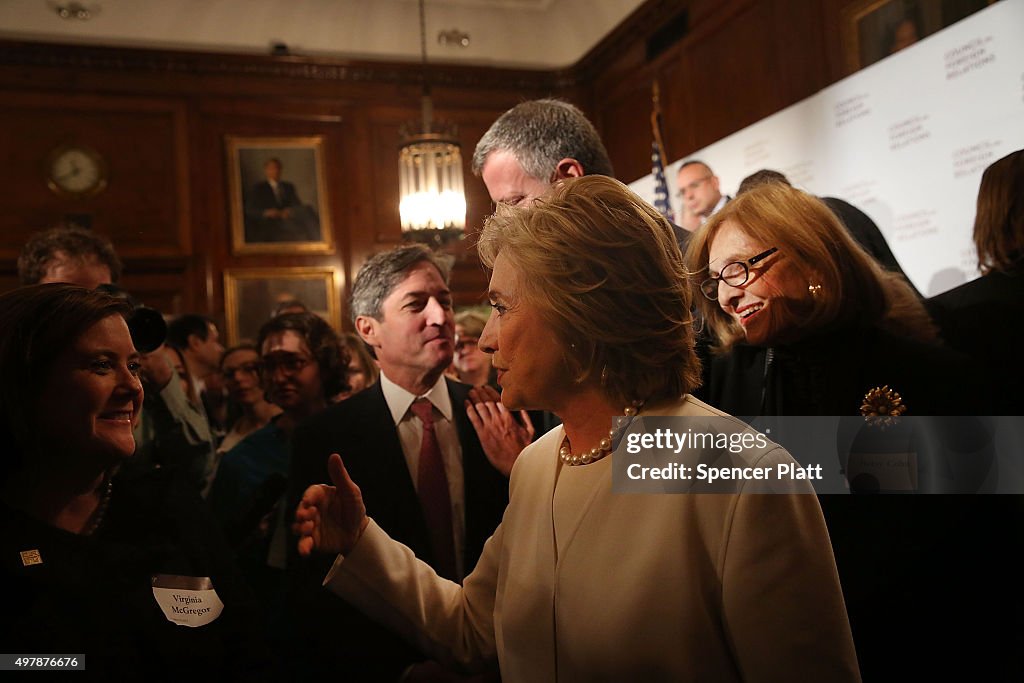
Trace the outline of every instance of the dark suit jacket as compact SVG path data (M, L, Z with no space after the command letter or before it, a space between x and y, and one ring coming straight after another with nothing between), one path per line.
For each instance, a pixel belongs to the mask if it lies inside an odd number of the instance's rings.
M247 242L315 241L323 238L320 232L319 219L314 208L302 204L292 183L279 180L280 200L275 195L268 181L263 181L253 186L246 197L245 214L245 237ZM268 209L290 209L290 216L286 218L272 218L263 216L263 212Z
M864 681L938 680L942 679L1019 680L1020 645L1024 632L1019 615L1024 607L1024 591L1020 587L1020 567L1008 538L1019 539L1024 531L1024 497L968 493L984 490L984 468L952 478L945 494L819 495L839 573ZM904 339L874 328L845 327L776 349L766 369L767 349L739 346L712 361L706 401L734 415L857 415L865 392L886 384L900 392L911 416L989 415L990 398L968 358L947 349ZM950 419L940 423L946 436L931 443L951 444L984 459L985 431L972 429L974 419ZM924 442L888 434L890 453L911 449L920 458L922 483L930 479ZM843 453L845 438L837 428L836 449ZM860 445L873 447L870 439Z
M261 217L264 210L274 208L281 209L299 205L301 203L293 184L285 181L279 181L280 195L280 201L275 195L269 181L263 181L251 187L251 192L247 199L246 213L255 218Z
M868 215L853 205L841 199L833 197L821 197L822 202L826 204L840 220L854 239L887 270L906 276L877 225Z
M328 482L326 463L330 453L340 452L351 477L360 487L368 513L389 535L411 548L423 561L432 562L426 525L396 430L379 383L316 416L296 430L293 440L288 507L292 514L303 491L311 484ZM293 544L289 549L289 608L298 635L302 640L299 666L351 674L353 680L397 680L407 665L425 659L414 649L320 586L335 557L299 558ZM461 443L465 488L465 537L464 566L467 573L473 569L485 542L499 524L508 500L508 480L491 466L462 407L471 387L446 379Z
M671 221L669 223L675 235L681 253L685 256L686 251L690 240L693 234Z
M994 410L997 415L1024 415L1024 394L1020 391L1024 383L1024 367L1018 357L1024 332L1024 264L1016 269L1006 273L994 271L977 279L930 299L926 303L948 346L968 355L980 365L993 388L992 394L995 400Z

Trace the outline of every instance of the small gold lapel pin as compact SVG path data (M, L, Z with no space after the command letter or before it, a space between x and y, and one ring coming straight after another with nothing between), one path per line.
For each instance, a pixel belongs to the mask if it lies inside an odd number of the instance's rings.
M23 566L29 566L43 563L39 549L30 549L32 550L21 551L20 555Z

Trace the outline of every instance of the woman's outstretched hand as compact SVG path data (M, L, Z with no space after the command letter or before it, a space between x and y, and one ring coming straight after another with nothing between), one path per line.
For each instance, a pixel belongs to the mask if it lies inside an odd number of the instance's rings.
M308 556L314 551L333 554L349 554L368 524L368 519L360 490L349 476L338 453L330 455L328 463L329 476L334 485L313 485L306 490L296 510L293 531L299 536L298 549L300 555Z

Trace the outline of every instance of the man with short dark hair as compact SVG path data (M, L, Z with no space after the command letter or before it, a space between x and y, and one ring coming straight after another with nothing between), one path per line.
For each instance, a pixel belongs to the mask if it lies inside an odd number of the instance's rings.
M17 261L20 284L25 285L54 282L70 283L93 289L102 284L115 284L120 279L122 264L108 239L89 230L73 225L55 227L34 234L25 245Z
M382 370L378 383L313 418L294 432L289 512L310 484L328 482L327 459L332 452L341 452L352 477L361 487L368 512L385 530L448 578L459 581L473 569L485 542L497 526L507 504L508 482L490 463L465 412L470 387L443 377L453 357L454 321L446 268L425 247L405 246L371 257L362 267L353 285L351 313L358 334L373 351ZM335 667L359 680L397 680L406 667L423 659L412 648L322 588L321 583L334 558L301 559L291 547L288 565L296 623L311 651L300 656L306 663L327 657L331 662L317 661L317 667Z
M190 453L187 464L187 478L190 485L197 485L204 496L209 492L213 476L218 466L216 447L218 437L210 420L205 398L206 379L219 371L219 365L224 349L219 340L219 333L213 321L205 316L197 314L183 314L168 324L167 344L179 350L185 362L185 367L191 378L195 396L190 398L187 406L178 406L175 410L188 416L188 423L192 432Z
M200 396L205 389L205 378L219 371L219 364L225 348L219 342L219 332L214 322L208 317L197 314L185 314L176 318L168 325L167 342L182 352L186 366L192 378L196 391Z
M705 162L697 160L688 160L681 165L677 174L677 184L684 207L683 227L692 232L698 228L715 212L720 209L731 198L721 193L719 179Z

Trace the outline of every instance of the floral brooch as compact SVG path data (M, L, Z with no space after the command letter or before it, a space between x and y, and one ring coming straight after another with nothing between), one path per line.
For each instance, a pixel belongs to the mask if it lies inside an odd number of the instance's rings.
M907 408L903 403L901 395L895 389L890 389L888 385L873 388L864 395L863 402L860 408L861 415L865 417L867 422L874 425L885 427L895 424L898 418L906 412Z

